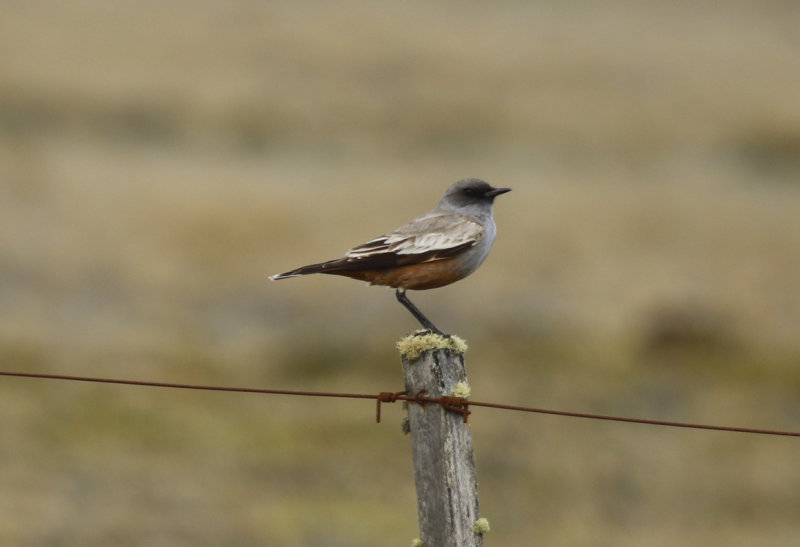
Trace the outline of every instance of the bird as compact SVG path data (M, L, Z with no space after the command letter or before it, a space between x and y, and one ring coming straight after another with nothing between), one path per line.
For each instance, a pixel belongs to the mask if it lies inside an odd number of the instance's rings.
M445 335L409 300L406 290L426 290L441 287L460 280L474 272L486 260L496 235L496 226L493 217L493 204L496 197L512 190L504 187L494 187L484 180L467 177L449 186L435 208L390 232L352 248L341 258L313 264L270 276L270 280L279 280L317 273L342 276L396 289L396 298L426 330L441 335Z

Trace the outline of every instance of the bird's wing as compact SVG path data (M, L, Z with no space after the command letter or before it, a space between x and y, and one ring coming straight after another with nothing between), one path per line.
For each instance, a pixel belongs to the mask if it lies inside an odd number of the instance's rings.
M345 257L303 267L269 277L274 280L315 273L345 274L368 270L381 270L408 265L447 259L477 244L484 236L484 230L480 223L468 216L447 212L433 211L418 218L388 234L371 240L348 251Z
M467 216L446 212L431 212L405 225L386 235L381 236L349 250L342 262L363 269L377 269L446 259L461 251L478 243L484 237L484 229L478 222Z

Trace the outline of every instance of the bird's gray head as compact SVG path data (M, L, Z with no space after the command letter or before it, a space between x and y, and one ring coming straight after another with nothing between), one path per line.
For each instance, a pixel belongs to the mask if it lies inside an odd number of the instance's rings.
M477 216L491 214L493 202L496 196L510 191L510 188L495 188L485 181L473 178L461 180L453 184L447 189L438 206L439 209Z

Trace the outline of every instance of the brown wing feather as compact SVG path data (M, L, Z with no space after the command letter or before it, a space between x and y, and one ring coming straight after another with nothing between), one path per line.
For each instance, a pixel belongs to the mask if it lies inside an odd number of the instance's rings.
M379 270L447 259L474 245L484 237L484 230L481 225L469 217L453 213L431 212L401 227L387 235L381 236L349 250L345 257L303 267L273 276L272 279L280 279L315 273L329 273L333 274L363 270Z

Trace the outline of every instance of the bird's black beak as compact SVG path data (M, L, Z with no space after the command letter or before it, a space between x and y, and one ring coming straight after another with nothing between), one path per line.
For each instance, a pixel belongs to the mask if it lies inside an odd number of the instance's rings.
M501 194L503 194L511 191L511 188L492 188L492 189L488 191L484 194L486 197L490 197L493 198Z

